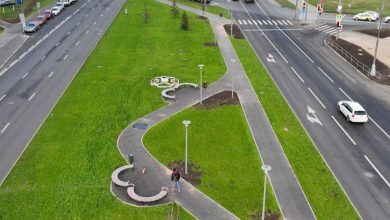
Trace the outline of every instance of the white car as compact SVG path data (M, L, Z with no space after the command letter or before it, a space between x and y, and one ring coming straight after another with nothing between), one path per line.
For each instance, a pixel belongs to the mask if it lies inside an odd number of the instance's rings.
M61 11L59 7L56 6L51 8L51 12L52 12L54 16L56 16L61 13Z
M73 0L61 0L59 1L65 5L63 6L67 6L66 7L71 5L72 1Z
M337 103L337 110L341 112L346 117L347 121L351 122L360 123L364 123L368 121L368 116L365 110L364 109L359 103L351 101L341 101Z
M388 17L385 17L384 22L389 23L390 21L390 16L386 16Z
M365 11L367 12L363 12L366 13L373 15L377 20L379 17L379 13L374 11Z
M55 7L57 7L61 10L59 11L63 11L65 8L65 4L62 2L57 2L55 5Z
M369 13L360 13L356 15L352 18L355 20L373 21L376 21L378 18L375 16Z

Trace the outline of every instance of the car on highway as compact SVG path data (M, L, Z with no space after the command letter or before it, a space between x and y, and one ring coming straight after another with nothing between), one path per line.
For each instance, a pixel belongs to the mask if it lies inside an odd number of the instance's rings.
M53 8L52 6L51 11L55 17L56 16L59 15L61 12L60 8L56 6L54 7Z
M56 5L54 6L59 8L61 12L65 9L65 4L62 2L58 2L55 4Z
M46 16L42 15L41 16L37 16L37 18L36 22L37 22L39 26L44 26L42 25L46 24L47 21Z
M337 103L337 110L339 111L346 117L347 121L351 122L360 123L364 123L368 121L368 115L364 109L359 103L351 101L341 101Z
M385 17L384 22L389 23L390 21L390 16L386 16L388 17Z
M49 20L53 18L54 16L53 12L50 10L48 9L43 12L45 13L43 13L46 18L46 20Z
M28 22L25 27L24 30L25 33L31 33L35 32L40 28L38 22L34 21L30 21L32 22Z
M16 3L14 1L8 0L0 0L0 6L6 6L13 5Z
M378 18L375 16L369 13L360 13L356 15L352 18L355 20L373 21L376 21Z
M372 15L377 18L376 19L380 18L379 17L379 13L374 11L367 11L363 13L367 13Z

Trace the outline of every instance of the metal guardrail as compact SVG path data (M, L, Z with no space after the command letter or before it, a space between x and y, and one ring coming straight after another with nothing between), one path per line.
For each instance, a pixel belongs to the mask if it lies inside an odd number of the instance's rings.
M354 66L354 67L367 76L370 77L378 82L380 82L382 78L382 74L380 72L376 71L376 75L374 76L370 76L371 68L367 66L363 63L357 59L351 54L347 51L338 45L335 41L330 38L332 37L329 37L325 39L325 44L331 48L337 53L341 56L348 62Z

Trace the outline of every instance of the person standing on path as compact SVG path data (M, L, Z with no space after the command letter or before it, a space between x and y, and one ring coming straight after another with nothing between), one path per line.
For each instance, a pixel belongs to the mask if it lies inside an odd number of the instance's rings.
M179 179L180 181L180 175L179 171L175 168L174 167L171 177L171 181L174 181L174 185L175 183L174 188L175 186L174 190L176 189L180 194L180 184Z

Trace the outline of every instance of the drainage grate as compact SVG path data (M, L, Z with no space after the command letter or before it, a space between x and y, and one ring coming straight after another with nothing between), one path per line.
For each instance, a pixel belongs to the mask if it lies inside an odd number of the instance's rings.
M133 128L142 129L142 130L146 129L148 125L145 123L136 123L132 125Z

